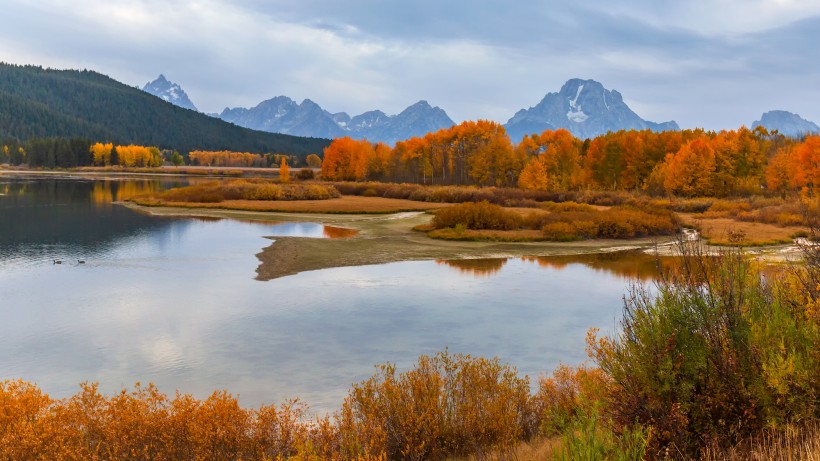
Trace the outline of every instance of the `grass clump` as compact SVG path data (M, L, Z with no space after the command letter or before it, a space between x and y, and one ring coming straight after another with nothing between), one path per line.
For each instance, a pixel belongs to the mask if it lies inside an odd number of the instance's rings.
M524 224L524 219L520 214L513 211L507 210L500 206L484 201L476 203L465 203L442 209L436 212L432 222L433 227L437 229L456 228L460 226L465 229L476 230L513 230L518 229Z
M547 240L566 241L601 238L610 239L622 239L651 236L666 235L671 235L679 231L680 224L674 214L664 209L626 206L618 206L603 210L594 209L588 205L578 205L559 204L552 208L569 210L532 217L530 225L534 227L539 226Z
M140 197L141 200L151 199L163 202L216 203L232 200L251 200L266 201L289 200L322 200L340 197L339 193L333 186L309 183L305 184L280 184L268 180L256 179L241 179L229 181L214 181L183 187L171 189L148 197Z

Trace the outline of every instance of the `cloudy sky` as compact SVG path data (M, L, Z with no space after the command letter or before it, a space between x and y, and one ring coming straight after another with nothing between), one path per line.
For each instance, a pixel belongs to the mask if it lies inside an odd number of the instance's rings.
M655 121L676 120L682 127L731 128L749 124L767 110L784 108L820 123L820 0L577 0L518 1L458 0L234 0L0 0L3 22L0 32L0 61L63 68L89 68L140 88L161 73L183 87L202 112L219 112L225 107L250 106L280 94L299 101L308 97L331 112L346 111L352 115L378 108L392 115L422 98L442 108L456 121L481 118L505 122L519 109L536 105L547 92L556 92L568 78L592 78L622 93L627 103L643 118Z

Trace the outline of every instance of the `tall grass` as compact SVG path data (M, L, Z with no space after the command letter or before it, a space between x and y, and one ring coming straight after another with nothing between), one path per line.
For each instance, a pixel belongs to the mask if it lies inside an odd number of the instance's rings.
M183 187L171 189L145 197L138 197L139 200L156 200L162 202L217 203L230 200L321 200L340 197L339 192L331 186L319 184L280 184L269 180L257 179L241 179L229 181L214 181Z

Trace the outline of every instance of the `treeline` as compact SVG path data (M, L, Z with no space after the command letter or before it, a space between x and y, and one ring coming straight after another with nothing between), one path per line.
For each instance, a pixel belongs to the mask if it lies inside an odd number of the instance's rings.
M523 441L551 439L555 442L531 459L815 459L820 451L820 401L820 259L816 247L807 248L807 263L765 273L738 250L708 256L695 247L685 247L683 260L669 266L657 285L650 290L635 289L626 297L620 327L614 336L599 338L595 329L588 336L588 349L597 366L560 367L550 376L541 377L532 393L529 378L497 360L445 352L432 356L421 356L415 366L404 372L386 363L369 379L352 386L339 410L330 416L308 419L307 406L297 401L251 409L240 408L237 399L223 390L201 400L179 392L171 398L150 385L104 397L95 385L84 384L74 397L55 400L33 385L18 381L0 381L0 459L211 459L440 460L457 458L498 459L522 459L514 453Z
M289 166L299 166L308 163L302 159L298 156L282 154L273 154L267 153L263 155L244 152L222 151L193 151L188 154L190 165L222 167L280 167L283 163ZM311 154L307 157L314 157L319 158L316 154Z
M91 141L85 138L33 138L23 143L11 138L0 140L0 164L7 163L14 165L26 164L35 167L53 168L58 167L72 167L89 166L93 164L93 157L90 152L89 148Z
M334 140L324 151L323 178L333 180L411 182L420 184L502 186L547 191L598 190L641 190L656 194L672 194L684 196L722 196L756 194L766 189L784 194L804 188L812 189L820 183L820 170L816 166L820 160L820 137L810 136L802 140L791 139L761 127L751 130L744 127L737 130L716 132L697 130L654 132L648 130L611 132L590 140L581 141L562 129L525 137L514 146L501 124L488 121L469 122L397 143L395 147L344 138Z
M256 153L281 152L302 157L319 152L328 145L329 140L270 133L246 129L200 113L175 106L136 88L130 87L96 72L86 71L45 69L33 66L22 66L0 63L0 137L11 137L23 142L33 138L59 137L63 138L84 137L96 140L109 140L118 144L154 145L162 149L176 149L180 151L232 149Z
M166 163L178 166L185 164L214 167L226 166L241 167L280 167L283 163L289 166L312 165L320 165L321 161L316 154L310 154L304 159L294 155L266 153L262 155L245 152L221 151L193 151L186 154L166 149L162 150L154 146L128 145L116 145L112 143L93 143L85 138L34 138L22 143L13 138L0 139L0 164L24 165L37 168L68 168L88 166L120 166L128 168L151 167L159 167Z

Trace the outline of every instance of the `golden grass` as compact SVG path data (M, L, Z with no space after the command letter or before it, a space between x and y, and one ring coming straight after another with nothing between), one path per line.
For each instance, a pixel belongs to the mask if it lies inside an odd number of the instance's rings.
M742 221L729 218L703 218L701 214L680 213L679 216L684 224L699 229L703 238L707 239L710 244L722 245L731 244L750 245L754 246L779 244L792 242L795 234L808 232L808 228L803 226L779 226L772 224Z
M247 211L280 212L308 213L350 214L390 213L408 211L423 211L450 206L450 204L442 203L430 203L407 200L376 197L344 196L338 198L322 200L269 201L247 200L228 200L216 203L176 202L166 202L153 199L133 199L134 203L144 206L166 206L170 207L220 209Z
M707 448L702 455L702 459L706 461L744 461L751 460L756 461L779 460L810 461L820 460L820 427L815 423L805 427L790 427L783 431L765 431L753 441L733 448L724 450Z

